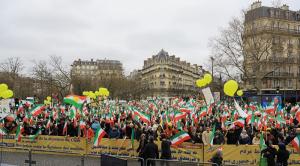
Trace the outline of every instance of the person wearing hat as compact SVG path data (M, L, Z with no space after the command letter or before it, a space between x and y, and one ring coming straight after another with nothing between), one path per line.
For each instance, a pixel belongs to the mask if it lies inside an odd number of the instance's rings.
M210 160L210 162L211 162L218 165L219 166L221 166L223 161L223 154L221 150L217 150L217 151Z

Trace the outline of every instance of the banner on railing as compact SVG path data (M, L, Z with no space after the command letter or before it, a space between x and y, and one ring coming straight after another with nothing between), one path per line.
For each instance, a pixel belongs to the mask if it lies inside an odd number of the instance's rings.
M40 153L55 154L62 153L78 155L96 155L105 154L125 156L138 156L138 153L136 151L139 145L139 141L135 141L133 147L130 139L111 139L103 138L100 144L100 146L96 147L93 146L93 140L88 141L85 138L77 137L49 136L44 136L40 135L36 140L32 141L27 137L22 137L22 142L16 142L14 134L8 136L4 136L2 141L4 145L13 148L4 148L4 150L9 151L25 151L32 148L33 153L37 151ZM238 145L240 146L232 145L216 145L212 147L205 146L204 151L204 161L208 161L215 154L218 149L223 151L223 161L227 164L234 164L257 165L259 161L260 154L260 150L258 145ZM172 155L173 159L195 161L202 161L203 151L203 146L200 144L184 143L176 148L172 148ZM289 165L300 165L300 154L295 151L292 147L288 146L288 150L289 150L291 154L289 160ZM161 142L159 141L155 143L159 146L159 152L161 148Z

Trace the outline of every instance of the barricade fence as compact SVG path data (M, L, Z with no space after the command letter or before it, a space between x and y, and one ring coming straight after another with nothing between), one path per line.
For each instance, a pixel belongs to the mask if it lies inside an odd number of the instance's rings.
M53 157L60 156L69 156L70 159L75 158L78 166L82 162L79 157L79 162L76 156L84 156L84 166L89 162L93 163L97 162L100 163L99 158L101 154L105 154L113 156L121 156L124 158L142 160L137 158L138 154L135 150L138 148L139 142L135 140L133 146L130 139L109 139L103 138L101 141L99 146L94 146L92 140L88 140L84 138L78 137L48 136L42 135L38 136L36 140L31 140L27 137L22 137L22 141L17 142L14 135L7 135L2 138L0 146L3 161L5 161L5 153L24 152L32 151L32 157L39 156L42 154L53 155ZM208 162L216 152L218 150L222 150L223 154L223 161L225 165L231 165L229 164L246 166L251 165L258 165L260 156L260 150L258 145L228 145L204 146L200 144L194 144L185 142L178 147L171 147L172 155L172 160L187 161L191 163ZM299 155L300 156L299 152L296 152L293 148L288 146L288 150L290 151L289 165L300 165ZM160 152L161 142L156 142Z

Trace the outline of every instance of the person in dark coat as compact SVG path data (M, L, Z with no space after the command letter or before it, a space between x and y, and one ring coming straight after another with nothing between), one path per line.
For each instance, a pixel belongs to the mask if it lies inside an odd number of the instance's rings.
M153 159L158 159L159 157L158 147L154 142L154 138L153 136L149 136L149 143L147 143L147 145L145 147L144 152L145 160L152 158ZM146 163L148 166L153 165L151 166L155 166L155 161L151 160L153 161L148 161L148 163Z
M290 151L286 150L286 147L284 143L279 143L279 148L276 155L277 155L277 166L287 166L288 164L288 162L287 162L289 158L290 153L288 152Z
M240 135L239 140L239 144L243 145L247 145L251 144L251 140L249 136L248 135L246 130L243 130L241 134Z
M224 136L222 132L221 133L220 129L217 129L213 140L213 144L218 145L224 144L225 142Z
M261 152L266 159L267 157L267 160L268 166L275 166L275 157L277 153L277 151L273 146L271 141L267 141L269 142L266 142L267 146L267 148L261 151L263 152Z
M220 150L218 150L213 156L210 160L211 163L212 161L213 165L217 164L218 166L222 166L223 159L222 155L222 151Z
M161 147L161 159L167 159L167 160L171 159L171 144L170 140L166 139L166 138L165 134L162 134L161 136L162 140Z
M145 160L144 150L147 143L146 136L145 134L141 134L140 140L139 142L139 146L136 151L138 153L138 157L143 158ZM141 166L145 165L144 164L142 160L140 160L141 164Z

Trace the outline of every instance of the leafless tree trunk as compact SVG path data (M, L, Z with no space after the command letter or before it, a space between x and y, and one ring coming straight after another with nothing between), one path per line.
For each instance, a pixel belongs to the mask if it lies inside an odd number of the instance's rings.
M270 73L262 68L265 59L267 59L271 55L270 50L272 46L272 38L268 36L261 35L257 35L257 31L255 27L251 27L247 26L247 29L245 29L244 22L244 17L239 18L234 18L229 22L229 26L225 29L222 30L220 36L214 38L210 43L215 64L215 71L220 73L228 78L234 79L240 81L242 81L255 78L256 82L255 87L260 93L262 86L262 81L265 76Z
M4 62L0 63L0 66L1 72L7 76L3 81L9 82L9 85L11 89L14 89L15 87L15 83L17 78L24 68L22 60L18 57L9 57L11 58L7 58Z

